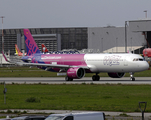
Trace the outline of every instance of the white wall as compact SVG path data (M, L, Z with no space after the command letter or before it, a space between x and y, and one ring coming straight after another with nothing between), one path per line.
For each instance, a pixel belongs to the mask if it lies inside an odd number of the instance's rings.
M105 51L112 48L113 52L120 52L122 51L118 51L118 47L121 48L121 47L125 47L125 27L110 27L106 28L102 27L96 27L92 28L88 28L88 49L98 49L101 51L99 52ZM133 49L137 47L137 48L142 46L142 45L146 44L146 40L145 42L144 37L141 32L131 32L128 26L127 31L127 47L131 47ZM125 52L125 50L126 49L123 49L124 51L121 52Z

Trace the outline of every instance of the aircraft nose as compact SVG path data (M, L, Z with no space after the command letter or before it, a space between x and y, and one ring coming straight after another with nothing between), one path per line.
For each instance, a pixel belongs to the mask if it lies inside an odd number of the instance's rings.
M145 61L145 63L141 65L143 69L143 70L147 70L149 68L149 64Z

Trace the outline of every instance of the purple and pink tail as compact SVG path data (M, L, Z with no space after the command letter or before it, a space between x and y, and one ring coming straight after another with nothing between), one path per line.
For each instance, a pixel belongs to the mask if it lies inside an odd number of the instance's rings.
M29 29L25 29L23 30L24 32L25 41L27 52L27 56L37 53L41 53L37 45L30 32Z

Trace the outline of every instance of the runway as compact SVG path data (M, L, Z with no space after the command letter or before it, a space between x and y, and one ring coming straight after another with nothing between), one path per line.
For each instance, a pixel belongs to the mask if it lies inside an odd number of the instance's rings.
M85 77L81 79L73 79L73 81L65 81L65 78L63 77L1 77L0 79L0 83L3 83L5 81L6 84L12 84L16 83L21 84L151 84L151 77L138 77L134 78L136 79L135 81L131 81L129 77L117 78L102 77L101 76L100 81L92 81L92 78L90 77Z

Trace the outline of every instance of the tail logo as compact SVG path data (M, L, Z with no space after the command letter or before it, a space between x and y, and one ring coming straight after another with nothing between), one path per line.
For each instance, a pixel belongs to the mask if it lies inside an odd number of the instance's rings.
M43 47L43 51L47 50L45 49L47 48Z
M28 55L30 55L34 53L37 53L38 49L37 48L34 44L32 44L30 40L27 39L27 37L25 37L25 42L27 46L28 50L26 51L28 51Z
M26 47L27 53L28 56L32 54L39 53L41 53L37 45L30 32L28 29L24 29L24 34Z

